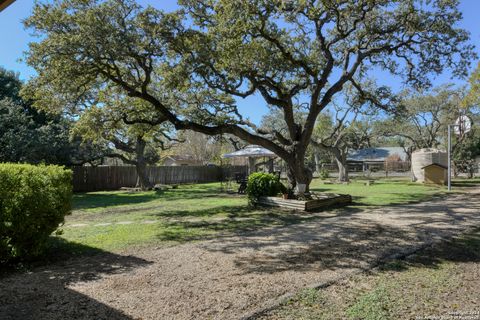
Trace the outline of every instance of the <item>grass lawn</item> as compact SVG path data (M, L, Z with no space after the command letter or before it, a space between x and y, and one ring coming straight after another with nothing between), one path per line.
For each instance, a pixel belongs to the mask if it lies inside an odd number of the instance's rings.
M407 178L392 178L390 179L377 179L373 185L365 186L365 180L359 179L351 179L351 183L347 185L339 184L325 184L319 179L313 180L311 190L318 192L328 192L343 193L352 195L355 204L366 206L383 206L388 205L403 204L411 202L416 202L428 199L435 195L437 195L446 191L446 187L430 186L412 182Z
M363 319L368 320L401 319L441 319L476 319L480 318L480 229L468 235L423 251L410 258L391 262L374 272L356 275L324 289L307 289L277 308L258 318L261 319ZM454 318L455 314L464 316Z
M73 199L74 209L71 215L67 217L62 235L53 239L53 249L64 249L68 252L81 252L92 249L98 249L110 251L119 251L131 247L169 244L208 238L223 233L230 234L267 226L291 224L317 218L319 216L284 211L277 209L259 209L248 207L246 196L232 195L221 192L220 183L184 185L178 188L160 192L146 192L130 193L122 191L110 192L98 192L75 194ZM443 192L444 188L434 187L411 183L405 180L391 180L378 180L373 186L365 186L362 182L356 181L348 185L324 185L318 180L313 181L312 190L319 192L335 192L352 194L356 206L373 206L397 204L423 200L436 194Z
M123 192L97 192L78 194L74 195L74 209L71 215L66 218L66 224L63 228L63 233L58 240L65 240L87 246L73 247L77 251L83 251L83 249L94 248L110 251L117 251L133 246L161 245L208 238L221 233L234 233L272 225L284 225L312 219L311 215L287 212L278 210L258 209L249 207L246 196L233 195L222 193L219 183L187 185L161 192L154 191L133 193ZM60 243L64 246L65 242Z

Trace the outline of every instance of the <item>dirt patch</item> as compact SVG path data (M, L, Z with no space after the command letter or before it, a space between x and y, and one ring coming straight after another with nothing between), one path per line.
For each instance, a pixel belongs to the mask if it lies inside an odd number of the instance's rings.
M374 270L355 275L322 289L305 289L276 308L254 318L260 320L301 319L421 319L454 319L456 314L458 319L480 319L480 231L477 231L453 241L442 242L423 250L403 260L394 260Z
M149 248L136 252L127 252L120 255L105 253L81 259L73 259L25 274L14 274L0 280L0 319L233 319L251 315L254 311L272 304L282 295L300 290L310 285L331 281L371 267L390 254L461 233L468 228L480 225L480 197L477 192L466 195L456 195L423 203L370 210L342 209L337 216L330 216L287 227L266 229L237 236L220 237L213 240L164 248Z

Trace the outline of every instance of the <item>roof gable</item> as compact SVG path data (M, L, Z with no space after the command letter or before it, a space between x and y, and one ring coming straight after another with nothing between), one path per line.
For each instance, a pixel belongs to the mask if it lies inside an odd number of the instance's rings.
M434 163L427 165L421 168L424 169L428 167L433 167L431 166L439 167L443 169L446 169L447 171L448 167L438 163Z

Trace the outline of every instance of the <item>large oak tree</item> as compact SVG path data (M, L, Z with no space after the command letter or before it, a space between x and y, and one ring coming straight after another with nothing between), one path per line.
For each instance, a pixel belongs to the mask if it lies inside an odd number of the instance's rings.
M25 24L41 36L40 41L31 45L27 60L39 73L31 82L28 92L36 98L38 107L66 106L77 110L88 107L90 100L107 86L117 88L130 96L147 101L158 115L158 121L168 120L178 129L188 129L211 135L222 134L234 135L250 143L262 145L274 152L286 162L293 184L309 185L312 175L303 162L318 115L328 108L333 98L341 93L348 83L365 99L379 104L384 90L364 86L368 77L378 71L387 72L417 86L429 85L429 76L443 72L445 68L451 67L456 75L464 75L474 53L468 42L468 33L457 26L461 16L455 0L420 1L402 0L317 1L313 0L180 0L181 11L167 14L151 7L142 8L130 0L57 0L52 3L38 4ZM266 104L281 110L288 132L283 134L274 129L269 132L260 130L241 115L234 100L253 95L260 95ZM300 105L308 115L303 123L296 122L295 111Z
M156 164L161 158L162 152L171 148L175 139L168 123L155 125L135 123L131 124L125 119L127 107L121 108L125 102L130 103L130 107L135 104L131 100L127 98L120 104L103 104L100 106L93 106L84 112L76 123L73 129L73 134L82 138L88 144L90 143L97 146L103 150L102 157L108 157L120 159L125 164L135 166L137 175L137 186L144 190L148 190L154 188L154 181L150 180L147 166ZM121 110L120 114L117 109Z

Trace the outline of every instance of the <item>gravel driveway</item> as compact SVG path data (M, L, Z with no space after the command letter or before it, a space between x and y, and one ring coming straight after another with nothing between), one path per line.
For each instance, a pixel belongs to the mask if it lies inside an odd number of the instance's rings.
M0 279L0 319L234 319L249 315L260 308L266 307L283 295L313 285L329 282L370 267L383 258L397 252L409 250L433 240L453 236L472 226L480 226L480 189L467 194L455 195L417 204L387 207L379 209L342 209L306 223L279 228L270 228L251 233L165 248L151 248L122 255L109 253L70 260L23 274L19 273Z

